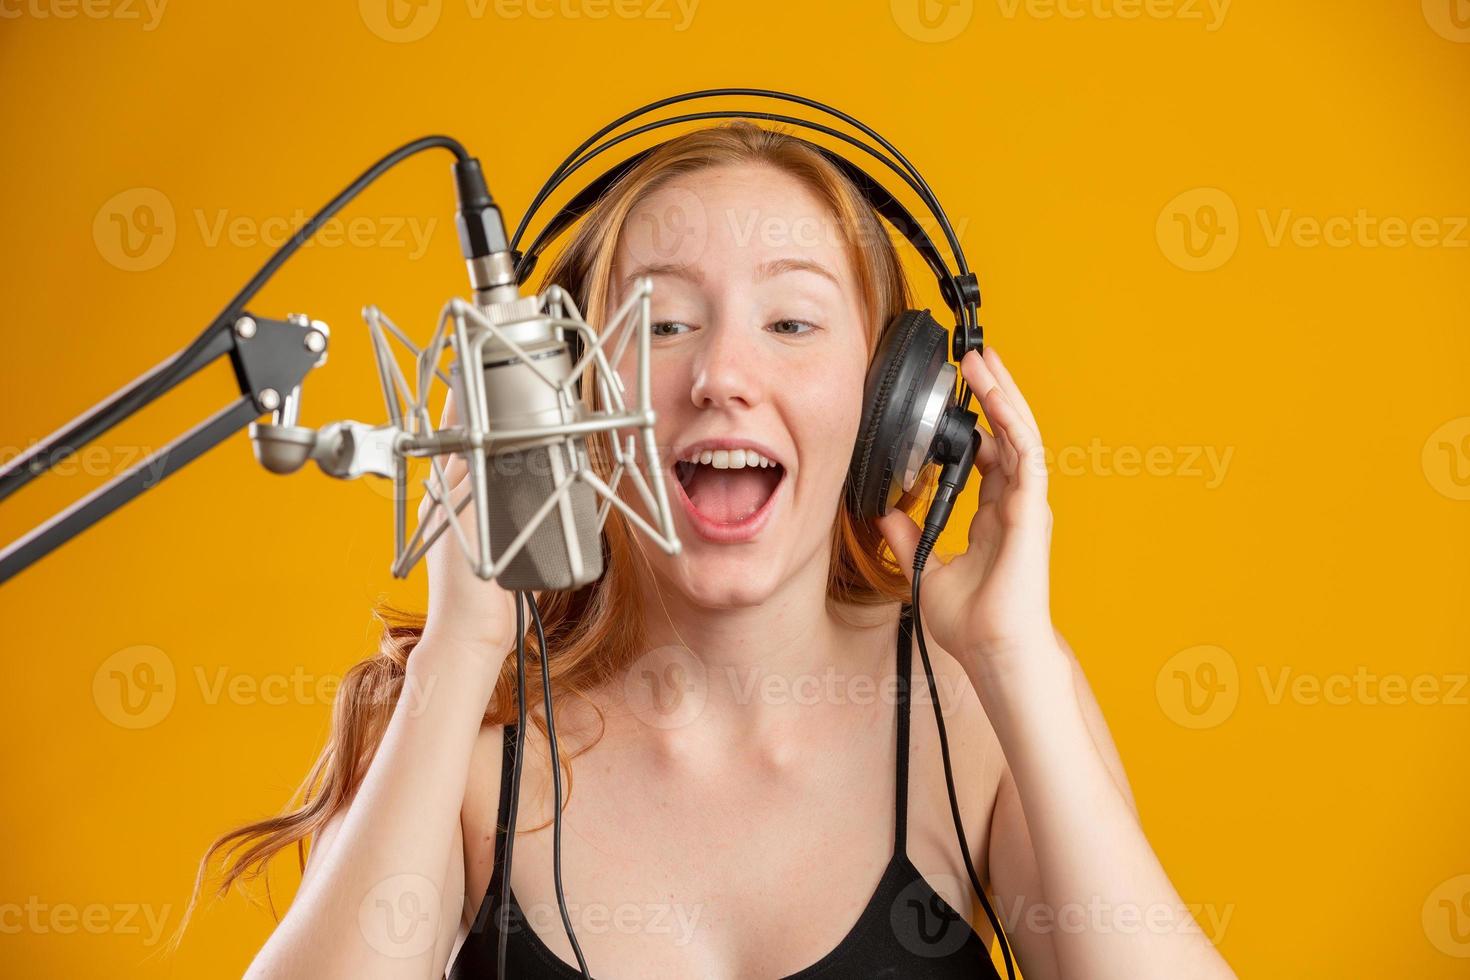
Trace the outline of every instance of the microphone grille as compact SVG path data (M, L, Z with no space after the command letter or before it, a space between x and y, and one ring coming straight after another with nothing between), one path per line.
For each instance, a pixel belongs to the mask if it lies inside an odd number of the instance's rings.
M598 496L591 486L578 480L566 488L573 516L572 538L582 557L582 576L573 577L561 510L555 505L497 579L503 589L564 590L579 587L599 578L604 568L598 523ZM487 461L487 486L489 525L492 556L495 561L551 495L556 485L551 466L549 446L497 453Z

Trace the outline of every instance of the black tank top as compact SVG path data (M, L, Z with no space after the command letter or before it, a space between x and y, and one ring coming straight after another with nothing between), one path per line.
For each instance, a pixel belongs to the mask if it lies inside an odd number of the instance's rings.
M999 980L987 947L968 922L931 888L906 854L912 620L909 606L904 606L898 631L897 720L897 756L895 798L895 836L892 855L874 893L848 934L823 958L784 980L811 980L836 977L905 980L911 978ZM498 911L505 837L504 817L509 805L516 726L506 725L494 869L478 915L448 975L450 980L495 980L500 915ZM531 929L512 891L509 899L508 977L538 980L581 980L581 972L557 956Z

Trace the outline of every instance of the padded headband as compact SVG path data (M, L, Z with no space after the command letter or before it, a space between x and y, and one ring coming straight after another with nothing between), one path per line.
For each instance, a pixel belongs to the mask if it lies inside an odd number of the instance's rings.
M983 348L983 329L977 320L981 297L977 277L969 270L959 241L942 206L920 173L893 144L858 119L819 101L784 92L752 88L725 88L694 91L666 97L624 114L586 139L560 164L534 198L511 239L517 284L524 284L531 275L543 250L573 223L587 213L616 182L668 140L638 152L596 177L555 214L524 252L518 249L527 227L553 191L592 159L628 140L648 132L681 123L720 118L740 118L782 123L825 135L861 150L895 173L918 196L935 219L955 262L951 268L924 228L894 195L866 169L842 154L799 137L786 135L817 151L849 179L878 215L900 232L924 260L937 280L941 295L955 317L950 340L950 357L958 363L968 351ZM610 135L625 124L668 106L702 99L752 96L801 105L847 124L871 140L871 144L842 131L812 120L756 110L694 112L655 120L616 135ZM967 387L962 380L958 389L961 404L968 398Z
M790 136L820 153L849 179L879 215L896 228L923 258L937 279L945 301L955 313L957 320L962 320L961 299L955 295L954 275L948 268L933 241L907 208L864 169L836 152L796 136ZM585 215L611 187L649 155L666 144L660 143L638 152L596 177L577 194L551 219L524 253L515 252L517 284L524 284L533 272L541 252L578 219ZM979 296L977 285L973 296L978 306ZM960 288L968 293L963 282Z

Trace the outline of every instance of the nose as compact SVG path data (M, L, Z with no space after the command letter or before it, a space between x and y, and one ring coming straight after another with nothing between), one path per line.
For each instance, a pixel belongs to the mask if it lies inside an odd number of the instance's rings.
M690 399L697 408L752 407L759 403L766 380L760 368L759 353L744 327L733 323L716 323L703 331L702 343L695 359Z

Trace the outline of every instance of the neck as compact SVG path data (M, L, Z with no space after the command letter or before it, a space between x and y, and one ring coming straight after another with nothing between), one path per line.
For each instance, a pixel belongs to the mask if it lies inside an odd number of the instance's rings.
M699 752L701 743L727 750L732 744L744 744L766 755L810 723L828 724L830 713L852 707L843 696L858 678L880 681L892 673L891 638L886 630L871 628L892 618L886 608L855 618L856 627L833 615L827 600L829 554L823 549L759 604L707 606L692 601L667 581L651 573L640 577L645 649L669 648L689 666L685 673L698 676L699 708L687 722L667 729L646 729L644 734L666 742L671 753Z

